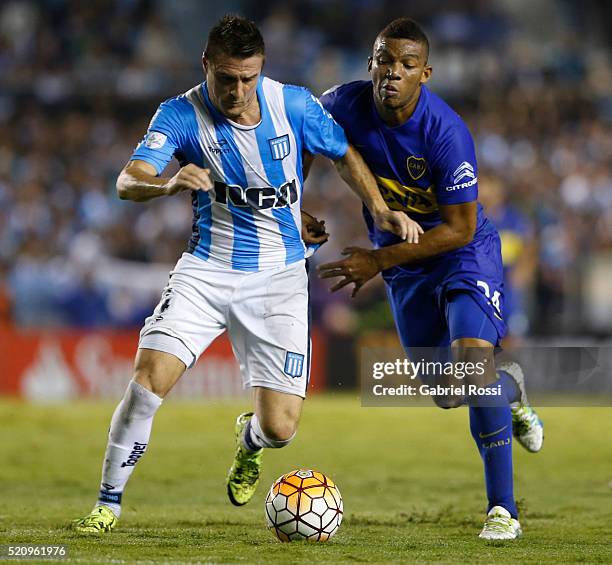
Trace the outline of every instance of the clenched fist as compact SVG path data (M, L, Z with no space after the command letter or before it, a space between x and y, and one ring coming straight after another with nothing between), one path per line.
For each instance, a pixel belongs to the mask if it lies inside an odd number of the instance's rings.
M186 190L199 190L208 191L213 188L214 184L210 176L210 169L204 169L192 164L188 164L180 169L177 173L164 184L164 190L166 195L173 195Z

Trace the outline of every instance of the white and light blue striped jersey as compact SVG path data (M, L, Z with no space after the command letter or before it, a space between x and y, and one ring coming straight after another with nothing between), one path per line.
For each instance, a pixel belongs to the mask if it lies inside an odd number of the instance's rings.
M261 76L256 90L262 118L258 125L245 126L232 122L221 114L210 102L206 82L181 95L163 102L152 119L147 133L132 155L131 160L143 160L153 165L159 175L174 155L182 166L191 163L210 170L214 185L213 191L192 191L194 219L193 231L188 250L199 258L236 270L257 271L289 264L305 258L305 247L301 237L302 156L304 151L321 154L335 160L344 156L349 145L343 130L307 89L283 84Z

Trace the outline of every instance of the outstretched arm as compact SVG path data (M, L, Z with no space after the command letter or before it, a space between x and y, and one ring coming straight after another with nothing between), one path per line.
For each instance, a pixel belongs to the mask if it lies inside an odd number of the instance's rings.
M209 169L204 169L192 164L184 166L171 178L158 177L154 166L142 160L131 160L123 169L119 175L116 183L117 193L120 199L141 202L147 201L157 197L168 196L187 190L202 190L207 191L214 187L209 175Z
M382 271L398 265L416 262L465 246L472 241L476 229L477 213L477 201L463 204L440 206L440 212L443 222L425 233L417 245L411 245L405 242L374 250L352 247L347 248L341 253L347 256L345 259L319 266L320 278L344 277L330 289L334 291L354 282L352 297L356 295L360 288L369 280Z
M381 270L385 270L397 265L416 262L462 247L470 243L474 236L477 220L477 201L461 204L440 206L440 212L442 223L428 231L422 236L418 246L412 246L402 243L378 249L373 251Z

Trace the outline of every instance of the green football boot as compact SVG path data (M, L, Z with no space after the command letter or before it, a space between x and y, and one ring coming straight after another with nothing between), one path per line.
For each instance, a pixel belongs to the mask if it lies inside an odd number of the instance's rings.
M107 506L97 506L88 515L83 518L79 519L73 521L73 529L81 533L103 533L110 532L115 526L118 520L114 513Z
M236 442L236 450L234 460L227 478L227 490L228 496L232 504L238 506L242 506L249 502L256 490L259 480L261 469L263 449L253 452L247 451L244 447L242 441L244 430L248 422L252 417L254 413L243 413L237 419L235 428Z

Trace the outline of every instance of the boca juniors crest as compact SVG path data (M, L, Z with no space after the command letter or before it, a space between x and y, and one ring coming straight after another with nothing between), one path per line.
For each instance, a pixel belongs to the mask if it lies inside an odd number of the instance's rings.
M290 151L290 147L289 136L287 134L268 140L269 142L271 152L273 160L282 160L289 155Z
M412 155L407 158L407 169L410 176L413 180L418 180L424 175L427 168L427 163L425 159L421 157L416 157Z

